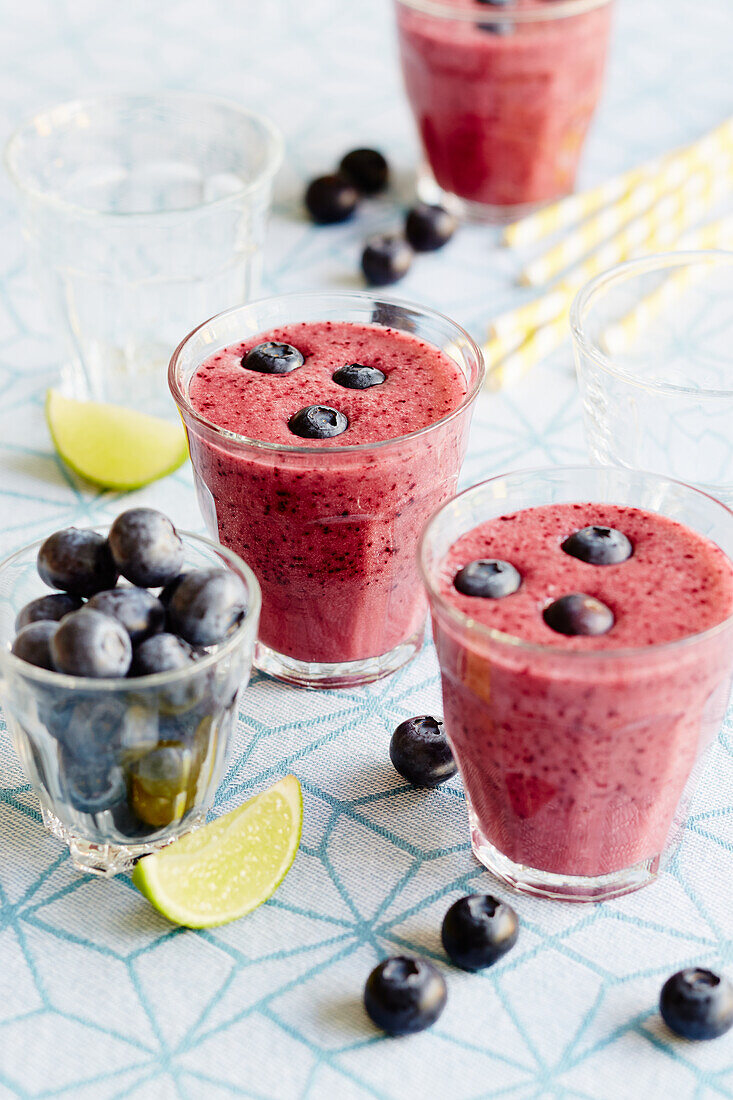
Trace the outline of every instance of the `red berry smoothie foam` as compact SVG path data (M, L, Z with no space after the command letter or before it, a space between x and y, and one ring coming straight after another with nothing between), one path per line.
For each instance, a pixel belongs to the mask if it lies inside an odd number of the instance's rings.
M412 8L409 0L397 0L397 17L404 81L429 164L440 187L469 201L498 207L540 203L559 198L572 190L584 140L602 89L611 18L611 4L563 18L553 18L553 4L545 0L518 0L510 6L493 7L477 0L441 0L441 8L476 13L487 26L497 12L520 15L530 9L543 10L548 19L538 22L513 22L505 33L492 33L480 24L426 14Z
M697 756L717 734L729 694L731 653L717 635L693 647L654 648L707 630L733 614L733 564L711 541L669 518L630 507L580 503L548 505L493 519L459 538L441 566L441 596L475 621L545 650L483 640L474 649L466 634L442 624L436 630L442 672L446 729L455 750L476 822L485 839L513 862L560 875L597 876L628 868L663 852L677 806ZM542 611L552 601L569 592L586 592L610 607L616 620L608 633L596 636L568 636L554 632L543 620ZM494 557L514 564L523 579L517 592L497 600L465 596L455 589L452 578L468 561ZM618 565L591 565L564 552L560 545L571 533L588 525L608 526L624 532L633 544L633 556Z
M397 439L436 422L462 405L467 383L458 365L439 349L405 332L376 325L347 322L306 322L277 328L216 353L203 363L190 383L189 398L198 413L217 426L261 442L312 450L312 457L254 448L240 454L190 433L193 465L213 496L220 540L248 560L264 590L259 639L272 649L302 662L335 663L355 661L386 653L421 629L426 610L415 562L415 549L421 528L433 510L453 494L467 440L468 418L456 417L422 437ZM310 405L327 405L347 415L349 428L335 439L302 439L292 433L287 422L296 411ZM291 344L305 356L305 364L287 375L262 374L242 368L242 357L256 345L269 340ZM376 367L386 375L385 383L363 390L348 389L332 381L334 371L351 362ZM341 454L346 447L373 444L394 439L394 445Z

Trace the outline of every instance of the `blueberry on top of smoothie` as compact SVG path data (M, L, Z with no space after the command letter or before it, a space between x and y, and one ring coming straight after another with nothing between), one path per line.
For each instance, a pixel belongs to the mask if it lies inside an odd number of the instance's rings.
M509 22L495 22L493 23L481 23L477 24L478 28L483 31L499 35L504 35L511 34L514 28L514 24ZM478 3L493 6L499 8L507 8L512 6L516 0L477 0Z
M355 363L351 363L337 369L332 376L333 381L342 386L349 389L364 390L386 382L386 375L377 368Z
M569 555L589 564L598 565L619 564L629 559L633 552L633 547L627 536L616 529L604 526L591 525L575 532L562 543L562 550Z
M308 439L323 439L335 437L343 433L348 427L348 419L344 413L327 406L312 405L301 409L292 416L288 422L289 429L294 435Z
M559 598L544 609L543 616L545 623L555 632L569 636L595 636L607 633L614 626L615 619L612 611L598 599L584 593L571 593Z
M242 359L242 366L247 369L262 373L283 375L288 373L302 366L305 360L301 352L294 347L286 343L278 343L271 341L267 341L254 346Z
M469 563L459 570L454 579L454 586L461 594L474 597L497 599L510 595L517 591L521 584L521 575L511 563L497 559L479 559Z

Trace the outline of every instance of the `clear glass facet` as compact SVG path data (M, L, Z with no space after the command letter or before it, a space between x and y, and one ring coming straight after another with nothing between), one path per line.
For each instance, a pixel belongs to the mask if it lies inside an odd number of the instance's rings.
M571 321L586 436L592 460L599 463L648 470L692 483L731 505L733 499L733 252L714 252L665 254L625 264L597 278L581 291L573 306Z
M64 344L63 385L71 396L120 404L169 415L172 411L165 381L168 360L181 335L201 318L256 295L273 178L283 156L280 134L267 120L224 100L187 93L163 93L156 95L110 95L63 104L36 115L11 138L6 149L6 166L18 189L22 225L50 326Z

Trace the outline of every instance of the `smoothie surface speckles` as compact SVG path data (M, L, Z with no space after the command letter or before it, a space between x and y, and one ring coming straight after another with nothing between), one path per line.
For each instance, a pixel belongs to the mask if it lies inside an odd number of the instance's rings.
M659 514L611 504L579 503L548 505L498 517L465 534L451 548L442 566L441 592L449 601L476 621L529 642L576 650L603 650L638 647L675 641L715 626L733 612L733 566L729 558L709 540L681 524ZM554 599L571 592L584 592L601 600L614 612L615 624L607 634L594 637L563 636L553 631L543 622L542 611ZM454 574L469 561L490 557L510 561L522 574L522 584L515 594L496 600L462 596L452 585ZM611 526L625 533L635 547L631 558L621 564L598 566L585 563L563 552L561 544L572 532L589 525Z
M203 363L190 383L190 402L199 413L218 426L259 441L285 445L332 448L372 443L397 437L426 427L457 409L466 395L466 381L457 363L434 346L410 334L382 326L349 322L305 322L279 327L215 353ZM320 440L298 438L288 429L288 421L295 412L308 405L326 405L345 413L350 423L346 431L336 438ZM285 375L261 374L242 367L241 360L253 346L266 341L290 343L305 355L305 365ZM364 390L348 389L331 380L337 368L354 362L379 368L387 377L383 384Z

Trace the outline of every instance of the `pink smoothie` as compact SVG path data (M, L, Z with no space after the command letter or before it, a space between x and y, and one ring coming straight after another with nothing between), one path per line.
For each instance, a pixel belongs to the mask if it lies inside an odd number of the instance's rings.
M530 644L521 647L436 618L436 637L442 669L446 727L461 767L475 828L482 838L515 863L560 875L599 876L655 859L663 850L693 764L718 731L730 691L731 641L716 633L692 639L733 615L733 565L720 549L704 537L662 515L606 504L561 504L535 508L491 520L457 540L440 569L442 596L476 622ZM572 591L597 597L613 611L615 623L608 633L594 637L562 635L547 627L541 612L549 603ZM516 593L496 600L461 595L452 580L462 566L481 557L510 561L522 575ZM560 545L574 531L593 524L614 527L630 538L634 554L621 564L596 566L565 554Z
M513 23L507 33L493 33L480 24L428 15L410 8L410 0L397 0L398 29L405 85L428 161L439 187L466 200L490 206L509 207L546 202L567 194L573 188L582 145L601 93L610 28L611 4L581 14L553 19L549 0L519 0L500 9L474 0L442 0L443 9L478 13L486 25L497 11L521 13L534 8L548 15L542 22Z
M346 322L308 322L271 330L216 353L203 363L190 384L190 400L196 410L215 426L274 446L270 449L244 442L231 445L209 433L190 432L191 454L207 512L212 501L219 538L252 565L264 592L259 640L279 653L303 662L340 663L381 656L422 631L426 609L414 561L418 535L429 514L453 493L465 448L470 409L439 423L464 403L467 383L458 365L434 346L394 328ZM296 411L310 405L327 405L347 415L348 430L333 439L304 440L292 434L287 423ZM268 340L290 343L305 355L304 365L286 375L260 374L242 367L242 358L255 345ZM386 375L386 382L364 390L346 389L331 379L337 368L353 363L375 367ZM434 428L422 435L408 436L430 425Z

